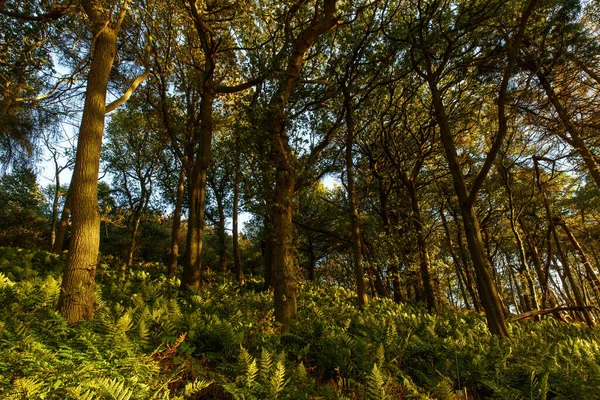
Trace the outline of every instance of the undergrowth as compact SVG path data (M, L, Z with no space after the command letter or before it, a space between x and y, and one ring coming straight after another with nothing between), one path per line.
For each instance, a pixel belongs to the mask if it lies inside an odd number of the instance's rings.
M500 341L488 333L483 317L469 312L447 311L433 315L415 305L398 305L387 299L374 299L365 311L356 310L354 293L346 289L306 283L299 289L299 321L284 335L274 321L271 294L258 291L258 281L241 286L230 282L227 277L209 275L209 281L201 291L180 294L178 280L166 278L163 265L138 265L123 276L102 263L97 274L97 312L94 320L69 327L56 310L64 257L40 251L0 248L0 399L182 399L186 398L263 399L453 399L457 390L465 387L472 398L521 399L600 399L600 350L597 329L550 320L510 324L511 341Z

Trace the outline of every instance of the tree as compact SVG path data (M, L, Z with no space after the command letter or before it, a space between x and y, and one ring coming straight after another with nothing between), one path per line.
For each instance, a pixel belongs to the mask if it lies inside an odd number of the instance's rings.
M80 3L88 20L92 37L91 64L87 77L84 106L78 139L75 163L69 196L72 208L72 224L68 258L64 273L58 305L58 309L70 325L93 317L95 311L94 288L94 277L98 254L100 221L97 209L98 205L97 190L101 147L106 113L114 109L127 100L136 87L147 77L146 73L137 78L125 94L107 106L106 96L110 75L117 50L118 35L128 10L129 3L125 2L115 9L107 7L101 2L94 0L85 0Z
M46 207L43 195L37 183L35 171L24 166L23 168L13 170L11 174L4 175L0 179L0 222L0 246L9 246L27 248L36 248L43 247L49 236L49 228L47 216L43 213Z

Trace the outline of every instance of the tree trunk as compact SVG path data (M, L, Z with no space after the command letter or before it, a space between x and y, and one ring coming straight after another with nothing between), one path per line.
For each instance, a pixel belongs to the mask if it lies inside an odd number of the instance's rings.
M130 237L130 241L127 260L127 267L129 268L133 265L134 255L136 247L136 240L139 227L143 213L140 206L137 210L136 208L133 218L132 231ZM144 200L139 200L142 201Z
M560 219L555 221L555 225L561 226L567 235L571 243L577 252L585 269L586 273L586 277L594 291L596 299L599 300L598 295L600 291L600 281L597 275L593 269L583 249L569 228L564 220Z
M467 292L466 294L465 287L467 284L466 277L463 277L463 274L461 270L461 264L454 250L454 246L452 240L447 222L444 212L443 205L440 210L440 214L443 226L447 240L447 243L452 260L455 266L455 269L460 292L466 309L470 309L471 307L468 301Z
M346 143L346 154L345 159L346 163L347 187L348 200L350 212L352 253L358 300L358 305L361 309L368 305L368 299L363 268L361 245L361 236L359 215L356 203L355 194L355 176L353 161L353 150L355 130L354 121L354 107L348 88L342 83L342 89L344 96L344 105L346 112L346 126L347 130Z
M535 169L537 186L541 194L549 226L549 233L551 232L553 237L557 252L565 275L571 287L576 305L580 307L585 307L586 304L579 287L574 277L567 259L562 249L556 229L555 220L553 217L550 207L547 195L542 185L540 170L538 164L539 159L534 156L534 165ZM588 311L584 308L582 312L584 319L589 326L593 326L594 324Z
M454 141L446 115L441 96L437 88L437 84L430 77L429 85L440 130L440 136L445 152L458 200L468 246L471 255L481 302L486 315L488 327L491 333L503 337L509 337L501 299L493 279L491 266L486 256L486 251L482 238L478 220L473 207L470 203L468 190L461 169Z
M239 246L239 229L238 225L239 203L239 192L240 170L240 163L238 139L236 139L236 159L234 182L233 206L232 227L232 234L233 240L232 247L235 273L237 282L244 284L245 282L241 260Z
M211 145L213 130L213 119L212 112L215 94L213 84L212 70L204 72L203 93L200 105L200 147L197 154L189 181L189 207L188 230L186 241L186 254L181 285L182 288L199 289L202 282L202 251L205 221L205 201L207 177L207 171L210 161Z
M296 299L297 295L297 286L291 254L292 238L292 220L293 200L296 182L296 173L295 168L296 156L290 146L286 130L287 119L286 110L290 98L300 83L302 69L305 62L304 56L314 43L338 23L336 4L336 0L324 0L322 9L315 7L315 16L295 40L286 67L285 73L281 79L265 113L265 127L269 136L270 156L275 172L274 200L269 209L273 224L273 240L272 259L275 319L283 325L283 330L287 330L297 315Z
M217 197L217 201L219 218L218 225L219 249L219 253L218 270L221 272L226 272L227 270L228 255L227 254L227 236L225 228L226 220L224 207L222 198L220 193Z
M509 172L502 164L499 169L503 179L504 186L507 192L509 207L509 219L511 230L517 244L517 248L521 267L519 269L520 277L526 285L528 292L525 296L527 300L527 309L524 311L530 311L539 308L535 287L529 273L530 269L527 262L526 254L524 244L520 234L518 230L517 223L518 216L515 215L515 207L512 189L510 186L510 179Z
M429 311L434 312L437 308L432 281L430 275L430 261L423 227L423 223L420 211L420 207L415 186L414 181L408 177L404 171L400 171L399 174L404 185L408 192L412 210L412 226L417 238L417 247L419 254L419 261L421 277L426 303Z
M100 234L100 220L98 208L97 187L100 156L105 119L106 95L109 78L116 52L117 31L98 19L98 5L93 2L84 2L83 6L93 25L93 32L95 39L90 70L88 74L85 101L79 134L75 165L71 183L70 198L73 205L71 237L58 305L58 310L70 324L92 319L95 311L94 279L98 254Z
M168 273L169 277L174 277L177 272L179 249L179 244L181 228L181 221L183 205L183 201L185 188L185 166L182 165L179 177L176 194L175 208L173 218L171 236L171 250L169 255L168 268Z
M56 238L56 230L58 219L58 205L60 197L61 192L60 191L60 175L58 169L55 175L56 188L55 189L52 208L51 224L50 237L50 249L54 250Z
M287 143L287 137L282 131L279 135L273 135L273 149L277 149L274 162L276 166L276 183L273 203L270 210L273 222L272 261L275 319L283 324L286 330L297 317L297 306L296 302L297 294L297 280L291 255L292 243L292 222L293 206L292 202L295 189L295 171L293 167L291 157L293 157L291 149Z
M55 240L53 246L52 252L58 254L62 252L63 247L65 238L69 223L69 219L71 214L71 207L70 209L71 201L71 186L69 186L66 197L58 227Z

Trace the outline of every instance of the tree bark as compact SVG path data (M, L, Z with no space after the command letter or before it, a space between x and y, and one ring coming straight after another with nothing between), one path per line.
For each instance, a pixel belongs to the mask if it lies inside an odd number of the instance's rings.
M116 45L118 29L108 26L101 12L102 6L95 1L83 1L82 5L92 24L92 32L95 37L91 66L87 79L85 101L79 134L75 165L71 185L71 202L74 206L72 212L72 225L69 251L58 302L58 309L69 324L92 319L96 308L94 296L95 284L94 279L98 255L100 232L100 220L98 208L97 187L100 156L105 119L106 95L109 77L117 50Z
M181 221L183 205L183 201L185 188L185 180L186 176L185 171L185 166L182 165L177 186L175 206L173 217L171 236L171 250L169 255L168 268L168 273L169 277L174 277L177 272L179 249L179 244L181 228Z

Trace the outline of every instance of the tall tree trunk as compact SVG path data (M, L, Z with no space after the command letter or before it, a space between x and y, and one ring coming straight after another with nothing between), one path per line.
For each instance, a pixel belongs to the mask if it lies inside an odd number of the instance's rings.
M221 272L226 272L227 270L228 255L227 254L227 236L225 227L226 221L225 212L222 198L220 193L217 197L217 201L219 218L218 224L219 250L219 255L218 270Z
M273 229L272 218L269 214L269 216L265 217L263 223L263 237L261 247L263 257L264 265L264 289L267 290L273 289L273 262L274 234Z
M186 254L181 284L181 288L199 289L202 282L202 252L205 223L205 204L207 177L207 171L210 161L211 145L213 130L213 119L212 112L215 94L213 84L212 69L209 73L205 71L203 87L203 94L200 105L200 147L196 155L191 175L188 181L189 185L189 200L188 205L189 209L188 228L186 243Z
M245 282L241 260L239 246L239 228L238 224L239 206L239 193L240 171L240 158L239 139L236 137L236 159L234 181L234 186L232 218L232 241L233 239L232 247L235 273L237 282L244 284Z
M570 267L568 260L563 250L556 230L555 219L552 214L548 198L541 182L541 175L538 163L540 158L533 157L536 176L536 181L538 189L541 193L545 211L548 222L549 229L554 239L555 247L561 263L563 272L567 279L572 291L576 305L580 307L585 307L586 303ZM581 312L586 323L590 326L594 325L593 321L587 309L583 308Z
M68 228L71 211L71 184L68 190L58 226L55 240L53 246L52 252L57 254L61 253L63 248L64 242Z
M293 262L291 255L292 245L292 224L293 206L292 202L295 189L295 172L292 159L293 155L287 141L287 136L283 131L278 134L272 136L272 147L276 149L274 163L276 167L276 181L274 197L274 202L271 206L270 211L273 223L272 273L274 293L274 299L275 319L287 328L296 319L297 311L296 299L297 295L297 285Z
M200 156L198 156L189 180L189 190L188 208L189 212L187 236L186 239L186 253L181 284L181 289L188 288L196 290L200 288L202 280L202 251L205 221L204 216L207 171L207 167L202 161Z
M571 231L566 223L563 219L555 219L555 225L561 226L567 235L571 243L577 252L585 269L586 273L586 277L594 291L595 296L597 300L599 300L598 295L600 291L600 281L597 275L591 266L588 258L583 249Z
M211 152L211 144L213 132L213 107L216 91L214 80L214 72L216 67L215 60L218 44L213 32L207 25L203 18L199 13L195 1L187 1L189 10L201 43L204 55L204 59L200 108L200 122L199 131L193 135L199 138L199 147L195 155L192 171L189 177L189 207L188 230L186 241L186 254L181 284L181 288L199 289L202 283L202 252L205 221L205 203L207 176L207 170L210 162Z
M283 330L288 330L297 315L297 285L293 262L291 258L292 234L292 220L293 200L297 177L295 168L296 156L292 150L286 131L287 116L286 111L290 97L301 82L301 74L305 61L304 56L316 41L338 23L336 4L336 0L324 0L322 9L315 6L315 16L296 39L288 59L285 73L278 83L277 89L270 101L265 116L265 127L269 135L270 151L270 158L275 171L274 201L268 209L273 221L273 244L272 255L275 319L283 324ZM289 18L293 15L285 15Z
M507 192L509 207L509 221L511 229L517 245L520 263L519 273L521 278L526 285L528 292L525 296L527 300L527 309L524 311L529 311L539 308L535 287L529 273L530 269L527 262L525 247L517 226L517 220L519 216L516 215L513 195L511 186L510 185L510 177L508 169L501 165L500 166L500 173L503 179L504 186Z
M353 150L355 130L354 121L354 106L348 88L342 83L342 91L344 95L344 105L346 112L346 126L347 130L346 143L346 152L345 159L346 163L347 189L348 200L350 212L352 251L355 278L357 290L358 304L359 308L364 308L368 303L362 259L360 221L355 196L355 176L353 161Z
M467 283L466 277L463 276L463 271L461 271L461 264L456 254L450 232L444 212L443 204L440 210L440 214L450 254L455 267L456 274L460 292L466 309L470 309L471 307L468 300L467 294L465 290Z
M492 275L492 269L486 254L486 250L482 238L478 219L469 199L469 193L462 173L449 123L447 119L441 96L437 88L437 83L430 78L429 84L440 129L440 136L445 152L458 200L468 246L475 272L478 290L481 302L486 315L489 330L492 334L508 338L508 331L501 299Z
M168 273L169 277L174 277L177 272L179 249L179 245L181 229L181 221L184 195L186 174L184 165L182 165L177 186L175 206L173 217L171 236L171 248L168 263Z
M127 267L129 268L133 265L134 255L136 247L136 240L141 220L143 212L142 212L141 205L134 212L133 220L132 229L130 237L130 242L128 251L127 262Z
M437 307L435 297L432 281L430 275L430 261L425 236L420 208L415 186L413 179L409 178L404 171L399 171L400 177L409 195L412 211L412 224L417 240L417 247L419 254L419 261L421 277L426 303L429 311L435 311Z
M100 220L98 208L97 186L100 156L105 119L106 101L106 93L110 73L116 53L117 30L107 26L101 15L102 6L93 1L83 1L83 6L92 23L92 32L95 38L91 66L87 79L85 101L79 134L75 165L71 185L72 223L69 251L58 302L58 309L70 325L83 320L92 320L95 310L94 290L95 284L94 279L98 254L100 234Z
M548 274L545 273L542 261L538 250L534 240L529 234L523 217L519 215L518 221L521 228L524 233L531 260L542 292L541 307L543 308L547 308L554 304L549 300L555 298L548 284Z

